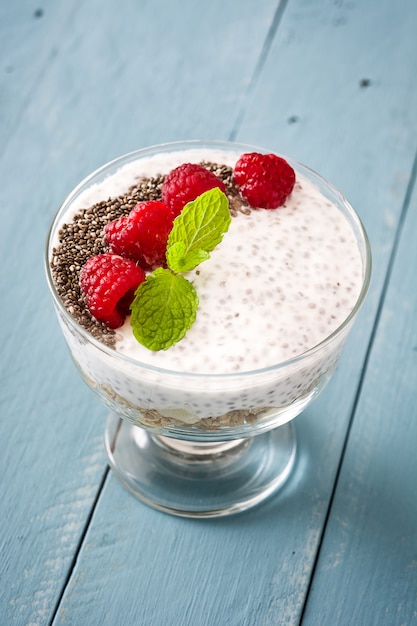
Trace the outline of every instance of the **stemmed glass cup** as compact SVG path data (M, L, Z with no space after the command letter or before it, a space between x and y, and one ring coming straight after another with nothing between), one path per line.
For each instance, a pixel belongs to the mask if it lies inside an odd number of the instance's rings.
M293 359L255 370L236 373L197 374L158 368L123 355L96 339L72 317L59 296L50 266L60 227L70 215L72 205L83 194L117 172L122 167L141 160L163 153L197 149L232 152L238 154L260 149L229 142L190 141L170 143L139 150L121 157L100 168L80 183L66 198L53 221L47 239L45 262L47 278L60 325L74 362L85 381L110 411L105 428L105 444L111 468L124 486L142 501L155 508L176 515L188 517L217 517L242 511L260 503L280 489L290 475L296 460L296 437L293 421L320 393L334 372L346 340L367 293L371 271L371 254L367 235L359 218L342 194L314 171L286 157L295 170L314 183L320 190L342 213L352 228L362 260L362 282L358 299L346 319L322 342Z

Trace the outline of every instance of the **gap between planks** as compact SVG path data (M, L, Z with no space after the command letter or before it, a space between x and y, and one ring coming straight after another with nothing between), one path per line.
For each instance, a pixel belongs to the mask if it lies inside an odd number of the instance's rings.
M97 490L97 492L87 517L78 542L66 576L56 602L50 619L47 626L53 626L53 624L60 608L62 601L75 569L78 558L83 546L95 511L102 493L110 471L110 467L108 464L105 469Z

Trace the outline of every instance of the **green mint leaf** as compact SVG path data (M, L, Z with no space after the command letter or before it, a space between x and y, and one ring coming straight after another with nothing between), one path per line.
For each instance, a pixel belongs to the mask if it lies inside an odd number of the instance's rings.
M192 269L210 257L209 253L201 249L191 250L187 250L186 244L182 241L178 241L173 244L169 250L171 260L176 268L177 269L172 271L184 272Z
M154 351L167 349L182 339L195 320L198 303L198 298L194 286L182 276L163 268L158 268L141 283L136 291L134 300L131 305L131 324L133 333L137 341L149 349Z
M230 212L227 198L221 190L216 187L205 192L184 207L181 213L176 218L168 240L166 257L169 268L174 272L178 273L190 271L203 261L209 258L209 254L222 240L224 233L228 230L231 220Z

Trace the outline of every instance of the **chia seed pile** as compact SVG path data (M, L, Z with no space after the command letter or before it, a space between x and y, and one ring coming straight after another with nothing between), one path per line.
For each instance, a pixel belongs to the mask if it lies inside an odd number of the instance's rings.
M143 178L135 185L129 188L126 194L96 203L92 206L77 212L70 223L65 223L59 231L59 245L53 249L50 265L56 290L64 305L73 318L94 337L109 347L114 347L116 342L116 333L94 318L87 309L84 297L79 284L79 276L82 267L90 257L110 251L105 243L104 230L106 224L130 213L138 202L161 199L161 191L165 176L160 175L150 178ZM249 208L242 207L242 199L232 179L232 167L204 161L200 163L215 174L224 182L232 217L239 212L248 212Z

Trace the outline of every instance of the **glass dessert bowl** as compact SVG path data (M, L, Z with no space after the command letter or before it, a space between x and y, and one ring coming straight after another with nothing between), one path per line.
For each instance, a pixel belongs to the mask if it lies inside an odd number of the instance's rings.
M371 272L371 255L367 235L357 215L341 193L311 169L286 158L296 173L296 185L288 203L277 209L247 209L234 188L230 173L240 154L265 151L250 146L228 142L187 141L161 145L139 150L112 161L83 180L64 201L50 228L46 248L46 272L58 319L73 359L84 380L110 410L105 430L105 443L111 468L124 486L145 503L169 513L189 517L213 517L235 513L255 506L280 489L290 474L296 460L296 436L292 421L321 392L335 370L347 337L367 293ZM227 181L226 190L233 212L231 234L227 233L218 250L241 236L257 241L251 248L246 240L225 261L214 249L211 260L203 263L189 278L202 290L196 324L176 346L156 353L132 345L129 326L110 332L89 317L77 288L82 261L71 250L90 245L89 254L102 253L104 224L119 214L124 202L132 208L139 199L159 198L163 178L171 169L184 162L210 163ZM211 278L219 272L214 301L209 305ZM256 268L256 280L252 285L249 268ZM263 218L273 221L250 223ZM130 191L140 189L139 197ZM226 297L218 295L224 288Z

